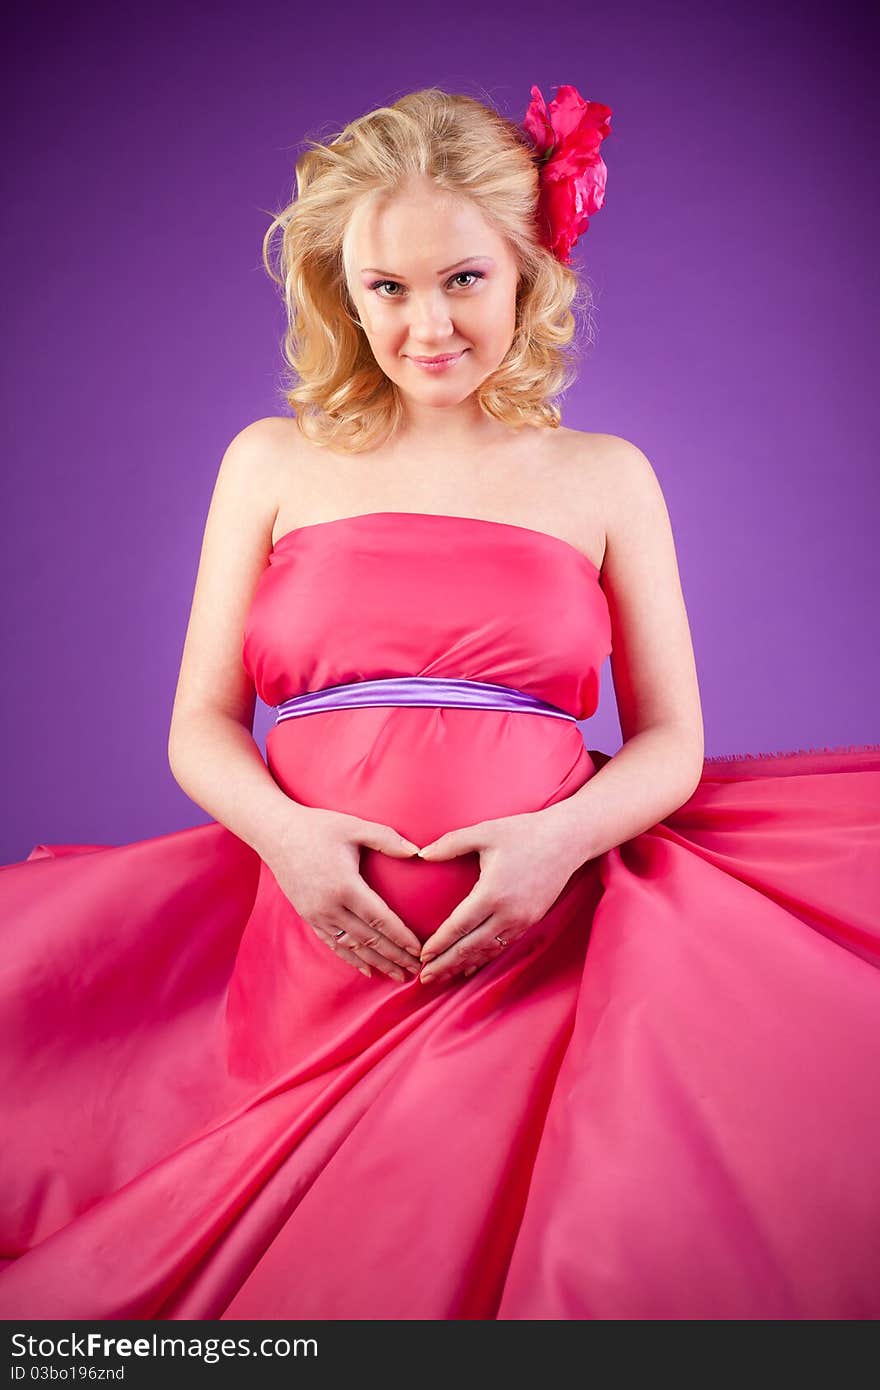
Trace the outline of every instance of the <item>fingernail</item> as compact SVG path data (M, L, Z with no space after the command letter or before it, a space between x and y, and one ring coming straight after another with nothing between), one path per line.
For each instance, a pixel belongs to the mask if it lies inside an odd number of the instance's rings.
M422 983L427 983L433 980L436 977L430 973L427 974L423 973L418 977Z
M428 953L421 956L421 962L423 965L435 959L438 953L432 952L433 953Z
M411 972L418 973L420 967L418 963L414 962L408 962L405 968Z
M369 967L365 965L363 965L358 967L358 968L362 974L369 978L371 977L371 971Z

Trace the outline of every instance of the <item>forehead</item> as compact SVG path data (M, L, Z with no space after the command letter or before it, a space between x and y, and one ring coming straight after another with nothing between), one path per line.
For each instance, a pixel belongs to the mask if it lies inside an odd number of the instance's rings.
M397 192L365 199L352 213L344 240L346 262L354 273L364 266L391 266L402 273L404 269L433 274L437 268L469 256L497 256L503 252L504 243L472 202L433 187L420 184Z

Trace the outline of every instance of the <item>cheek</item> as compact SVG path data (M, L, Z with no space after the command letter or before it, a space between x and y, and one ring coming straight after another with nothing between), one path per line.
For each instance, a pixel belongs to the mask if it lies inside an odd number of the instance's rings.
M514 335L516 326L515 308L504 302L486 319L484 327L484 339L493 357L503 357L510 345Z
M401 316L391 316L378 309L372 309L361 315L361 320L368 334L376 347L380 350L393 350L397 343L404 340L406 336L406 326Z
M506 293L486 297L479 307L478 320L484 334L494 342L510 338L514 332L516 320L516 300Z

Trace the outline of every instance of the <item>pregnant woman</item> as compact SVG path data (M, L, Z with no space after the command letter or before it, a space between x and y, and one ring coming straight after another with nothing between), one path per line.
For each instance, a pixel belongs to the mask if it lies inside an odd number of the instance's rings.
M476 100L428 88L366 115L298 159L296 196L266 232L265 261L284 291L292 415L261 419L241 430L223 456L209 510L170 730L170 766L210 823L130 845L41 845L0 874L3 1169L0 1191L0 1317L52 1319L631 1319L876 1318L880 1312L880 974L880 747L706 759L696 670L668 513L648 458L625 439L563 428L554 400L568 383L578 281L569 252L604 199L609 109L563 86L548 107L535 87L522 127ZM610 655L624 744L614 757L586 748L576 723L596 711L601 667ZM277 710L264 762L252 736L256 696ZM277 272L268 250L281 231Z

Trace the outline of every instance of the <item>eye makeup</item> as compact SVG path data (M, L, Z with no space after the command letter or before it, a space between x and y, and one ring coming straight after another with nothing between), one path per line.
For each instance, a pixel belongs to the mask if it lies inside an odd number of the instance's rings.
M459 271L451 277L448 283L452 283L456 280L466 276L475 281L483 280L485 276L484 272L477 270L466 270ZM399 286L401 282L387 278L374 281L368 284L368 289L375 292L388 285L395 285ZM378 297L388 299L402 298L400 294L379 294ZM473 285L465 285L462 290L469 290Z

